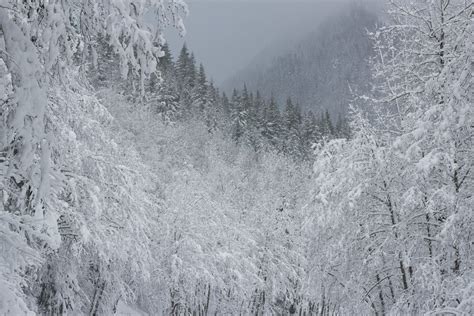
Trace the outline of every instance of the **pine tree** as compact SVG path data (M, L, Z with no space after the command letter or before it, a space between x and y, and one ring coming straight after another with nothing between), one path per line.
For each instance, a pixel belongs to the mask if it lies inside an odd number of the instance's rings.
M284 114L284 134L283 132L284 151L285 153L294 157L301 157L302 151L301 124L302 117L301 116L301 111L298 105L292 102L291 98L288 98L287 101Z
M244 108L243 104L242 97L236 89L234 89L231 101L231 111L232 133L232 137L235 141L239 142L241 139L245 131L247 120L247 113Z
M181 49L181 50L176 63L176 75L181 88L185 87L189 81L189 71L190 55L186 44L185 43Z
M250 125L250 121L254 118L251 117L252 111L251 109L252 107L251 95L248 90L246 85L245 83L241 94L241 111L246 114L242 114L242 117L245 117L245 121L242 124L247 126Z
M211 80L208 85L206 96L205 98L206 102L204 109L204 115L206 124L210 133L214 131L218 128L219 122L222 122L225 118L222 107L220 105L222 101L220 100L219 95L219 91L214 85L213 81Z
M313 145L317 143L320 139L320 136L318 132L318 128L317 124L318 124L316 117L312 111L310 111L303 117L302 130L302 138L304 157L307 158L311 157L312 153L312 149Z
M277 150L281 150L282 123L279 109L275 99L271 97L270 101L265 108L263 116L264 118L264 124L262 134L268 141L271 146Z
M244 85L243 100L244 107L247 113L247 119L245 133L245 142L257 153L261 151L263 147L262 136L258 125L259 123L258 110L254 96L252 92L249 93L246 85Z
M187 68L187 78L191 89L195 88L197 81L198 71L196 65L196 60L194 54L195 53L191 53L188 61Z
M91 78L91 82L96 88L116 86L123 82L120 73L120 68L117 62L118 56L114 51L113 46L109 42L109 36L101 34L97 36L96 42L96 46L93 51L93 57L88 72L89 78Z
M334 133L334 129L332 121L328 110L325 111L325 112L321 114L320 123L319 122L320 129L320 133L322 137L329 138L329 139L333 137Z
M177 121L182 115L179 102L179 94L175 68L172 55L167 44L164 44L162 48L164 55L158 58L158 67L161 73L152 74L146 85L146 103L149 107L154 108L166 124Z
M156 104L156 108L158 112L161 116L164 122L171 123L177 121L182 115L180 107L178 89L176 84L174 78L170 78L164 80L157 92L150 94L156 96L154 99L152 96L151 102Z
M229 119L231 115L231 107L230 102L225 92L223 92L222 95L220 104L221 104L223 115L224 113L224 118Z
M336 124L335 131L334 133L337 138L349 138L350 136L350 127L347 119L345 115L343 115L339 114L338 117Z
M181 50L176 63L176 74L178 86L179 96L179 105L182 111L184 117L189 117L193 115L193 105L196 98L196 92L195 88L196 80L196 69L194 55L190 53L185 43Z
M193 109L196 111L197 115L202 115L207 109L211 101L210 100L211 96L209 91L208 86L205 70L202 62L199 67L199 71L197 77L195 87L193 90Z
M159 62L158 67L165 78L165 76L170 76L173 71L174 67L173 57L170 50L169 45L166 43L162 45L161 49L163 53L163 57L159 57Z
M255 122L257 130L261 133L263 132L265 124L265 106L266 108L265 102L261 95L259 91L257 89L256 93L253 107L254 109Z

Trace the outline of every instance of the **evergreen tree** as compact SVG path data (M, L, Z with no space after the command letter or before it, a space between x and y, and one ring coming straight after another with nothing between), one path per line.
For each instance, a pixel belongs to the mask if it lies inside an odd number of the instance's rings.
M189 52L187 47L185 43L181 50L176 63L176 75L181 88L183 88L189 80L188 78L189 74L188 72L189 68L190 58Z
M257 90L256 92L253 109L254 108L255 121L256 127L261 134L264 130L265 120L264 114L265 110L265 103L259 91Z
M318 124L317 119L313 112L309 111L305 116L303 120L302 127L302 132L303 154L305 158L309 158L312 153L312 148L315 143L320 140L320 137L317 124Z
M163 53L163 56L159 58L159 62L158 66L163 76L171 76L174 69L174 66L173 57L170 50L169 45L166 43L162 45L161 49Z
M230 102L225 92L223 92L222 95L220 102L221 108L222 108L222 112L224 116L225 119L229 119L230 118L231 108Z
M179 101L179 97L177 85L174 78L171 77L164 80L157 92L151 94L157 97L150 100L155 103L157 108L158 112L166 123L170 123L175 121L179 119L182 115Z
M258 111L254 97L252 92L249 93L246 85L244 85L242 101L243 102L243 106L247 114L246 127L244 135L245 137L244 141L256 152L260 152L263 146L262 141L262 136L258 126Z
M219 97L219 90L215 87L213 82L211 81L208 86L206 95L205 100L206 98L206 103L204 109L204 115L207 127L209 132L213 132L219 126L219 121L223 121L225 118L222 107L220 105L221 101Z
M267 140L271 146L278 150L280 150L281 141L280 140L282 129L282 124L279 110L275 98L271 97L270 101L265 108L263 116L264 118L264 124L262 134Z
M335 129L335 136L338 138L349 138L350 136L350 128L349 124L345 115L343 115L339 114Z
M164 55L158 58L158 67L160 71L159 76L157 73L151 74L150 78L147 82L146 87L147 94L145 99L150 107L155 108L158 113L162 118L165 123L170 123L176 121L181 117L179 101L180 100L174 62L168 45L164 44L162 48Z
M302 152L301 131L301 111L298 105L292 102L291 98L288 98L287 101L284 114L284 131L283 136L284 148L284 152L292 156L296 157L300 157Z
M232 133L232 137L235 141L239 142L243 135L246 127L247 119L247 113L244 108L243 104L242 97L236 89L234 89L231 102L231 111Z
M189 84L190 88L192 89L196 86L198 71L196 67L196 60L193 52L192 54L191 52L187 66L187 77Z
M197 111L197 115L202 115L206 111L208 106L211 101L212 95L212 91L209 91L205 72L204 67L201 62L199 67L199 71L197 77L195 87L193 90L193 107L194 111Z
M193 89L195 85L196 75L195 64L194 57L189 52L185 43L181 50L176 63L176 74L178 86L180 107L185 118L191 116L192 110L193 101L194 93Z
M319 122L320 130L321 137L332 138L334 134L334 129L329 112L327 109L325 112L321 114L320 123Z
M107 35L99 34L96 40L96 46L92 53L93 57L89 69L88 74L92 84L97 88L105 87L109 87L123 83L120 73L120 68L117 62L118 56L114 51L113 46L108 43L109 39Z
M242 124L246 126L250 125L250 120L252 120L251 113L252 115L251 107L252 109L251 95L248 90L246 85L244 83L244 85L241 96L241 107L242 117L246 119L245 120Z

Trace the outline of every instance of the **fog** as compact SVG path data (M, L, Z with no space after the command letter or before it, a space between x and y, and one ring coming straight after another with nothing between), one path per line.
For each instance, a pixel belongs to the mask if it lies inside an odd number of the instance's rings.
M166 36L175 57L185 42L194 53L198 62L202 62L205 66L207 72L218 85L249 64L257 55L261 55L263 51L270 58L280 53L291 46L295 41L303 37L308 33L315 30L320 22L329 16L335 9L341 5L342 1L235 1L230 0L226 1L198 1L188 2L190 14L185 20L187 31L186 37L182 38L174 31L168 31Z

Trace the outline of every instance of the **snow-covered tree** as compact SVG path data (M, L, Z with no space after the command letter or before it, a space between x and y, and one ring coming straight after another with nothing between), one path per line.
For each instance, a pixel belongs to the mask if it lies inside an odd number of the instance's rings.
M465 313L472 312L471 278L473 271L470 238L473 226L464 224L472 220L472 177L472 95L472 2L439 0L435 1L390 1L389 23L373 34L378 55L373 64L377 85L377 97L361 97L373 111L369 117L360 110L355 111L352 118L352 134L350 140L333 140L318 150L315 167L316 175L315 205L320 212L314 214L312 231L322 231L314 239L314 260L320 268L320 279L313 288L322 288L317 293L326 306L329 299L341 313L365 312L374 314ZM322 252L327 254L325 258L317 256Z
M68 84L73 80L71 74L83 76L86 69L81 69L81 64L90 59L95 63L97 41L101 36L109 41L120 61L122 73L125 77L130 70L138 74L142 91L145 78L156 70L156 57L161 54L160 48L152 45L153 36L160 35L166 25L171 24L184 31L180 15L187 9L182 1L35 1L31 2L3 1L0 10L0 62L4 70L2 78L9 90L1 111L1 145L2 159L0 163L2 204L1 208L3 233L2 244L6 249L18 249L9 264L2 262L2 267L8 267L1 271L2 292L6 293L2 298L1 305L5 313L18 313L27 310L20 288L22 281L33 275L47 254L55 251L64 244L61 234L61 225L68 200L68 189L64 182L67 177L63 170L64 156L62 150L53 146L66 130L58 130L50 111L51 105L57 103L53 86ZM159 29L154 29L144 22L143 14L150 9L159 13ZM64 308L69 308L71 303L65 303ZM50 312L58 311L53 307Z
M283 117L284 127L283 132L284 150L286 153L295 157L301 157L302 153L302 149L301 126L302 122L301 111L298 105L293 103L292 98L288 98L285 109Z

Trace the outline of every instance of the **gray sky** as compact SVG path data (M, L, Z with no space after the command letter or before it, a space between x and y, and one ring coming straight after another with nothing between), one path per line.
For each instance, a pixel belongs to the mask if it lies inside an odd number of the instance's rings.
M211 1L201 0L197 1L188 1L190 14L185 20L187 32L185 38L180 38L175 31L168 31L166 36L175 57L185 41L190 49L194 52L197 60L203 63L209 76L213 78L218 85L249 64L266 47L279 47L275 51L282 50L282 46L290 46L291 42L300 38L317 28L318 23L327 15L339 0L325 1L314 0L310 1L286 0L257 0L249 1L229 0ZM281 43L275 46L274 42Z

